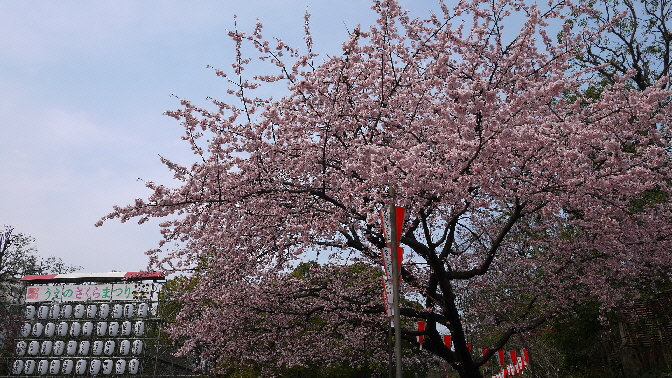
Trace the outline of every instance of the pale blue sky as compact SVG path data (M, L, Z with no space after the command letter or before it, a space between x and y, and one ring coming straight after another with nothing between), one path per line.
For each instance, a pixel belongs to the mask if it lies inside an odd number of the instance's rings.
M346 0L150 1L110 0L88 1L24 1L0 1L0 178L0 225L13 225L16 230L35 237L40 255L61 257L66 263L84 266L85 272L102 272L112 270L132 271L146 268L146 258L143 252L155 246L160 237L156 221L145 224L110 222L97 229L93 224L115 205L125 205L137 197L146 197L147 192L138 178L165 183L171 177L158 159L159 154L183 162L191 162L189 148L179 139L182 128L174 119L162 115L164 111L179 108L179 103L171 94L201 103L209 96L217 98L226 88L206 65L227 68L232 59L231 46L225 32L233 27L233 15L238 14L238 29L251 31L258 17L264 25L266 37L276 36L286 41L302 41L304 9L309 8L317 53L337 54L341 43L358 23L369 26L375 19L370 0ZM401 4L417 15L425 15L437 6L438 0L405 0Z

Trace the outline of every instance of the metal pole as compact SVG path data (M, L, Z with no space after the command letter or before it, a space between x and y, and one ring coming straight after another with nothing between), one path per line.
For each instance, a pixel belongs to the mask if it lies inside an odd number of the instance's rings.
M388 377L391 378L395 378L395 374L393 366L394 366L393 360L394 356L393 335L394 330L392 329L394 328L392 324L389 324L388 333Z
M395 354L396 378L402 378L402 364L401 341L400 297L399 278L400 277L398 255L398 244L396 238L397 233L396 210L396 197L394 187L390 187L390 195L392 199L392 203L390 209L391 227L390 234L391 232L392 274L393 298L394 328L395 330Z

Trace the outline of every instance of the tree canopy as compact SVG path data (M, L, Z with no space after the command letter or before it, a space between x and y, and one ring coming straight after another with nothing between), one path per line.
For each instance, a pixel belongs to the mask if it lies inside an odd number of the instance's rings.
M379 266L385 243L376 212L390 203L388 188L395 187L397 204L407 209L401 241L403 247L402 294L422 304L401 306L402 319L427 321L423 354L446 361L463 377L481 377L480 367L516 334L527 332L586 299L599 300L605 308L628 300L628 288L651 277L669 274L671 259L670 192L669 93L664 77L645 88L635 88L617 71L599 93L586 95L586 89L595 84L591 70L570 70L573 59L586 47L586 31L575 32L565 17L591 11L558 0L543 7L521 1L463 1L425 19L411 19L394 0L373 1L379 21L368 29L356 27L338 55L321 58L315 53L308 26L303 50L263 39L261 23L250 33L230 31L237 56L230 68L215 71L230 84L229 96L202 108L185 99L181 109L167 112L185 127L184 139L197 157L192 166L183 166L162 158L180 184L172 187L149 181L150 196L114 210L101 220L163 218L161 248L149 252L152 268L191 274L190 289L183 294L184 308L172 333L188 339L183 351L199 351L216 369L234 361L242 364L264 362L269 368L341 360L364 363L363 358L385 358L371 353L364 340L384 334L388 324L382 303L361 294L374 288L369 270L353 276L347 265ZM318 253L331 258L320 279L297 279L288 274L297 263ZM491 334L488 352L481 356L467 346L472 335L486 327ZM247 74L258 62L242 53L251 46L277 74ZM280 98L264 97L263 86L282 83L287 92ZM418 334L411 321L402 332L411 341ZM335 328L306 326L326 317ZM445 347L440 332L452 333L453 349ZM262 354L273 347L273 356Z
M34 238L23 233L15 233L13 227L5 226L0 235L0 281L4 282L13 279L18 279L25 275L34 275L54 273L69 273L82 268L77 266L70 266L57 257L51 256L44 258L38 256Z
M45 258L38 256L34 238L23 233L16 233L13 227L5 226L0 233L0 305L4 306L18 299L22 292L23 287L18 284L18 279L26 275L34 275L60 273L70 273L82 268L81 267L68 265L62 259L52 256Z

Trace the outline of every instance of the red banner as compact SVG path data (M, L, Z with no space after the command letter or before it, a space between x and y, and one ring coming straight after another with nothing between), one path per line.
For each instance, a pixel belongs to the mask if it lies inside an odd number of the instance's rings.
M390 208L386 206L385 208L380 210L380 216L382 225L382 229L384 236L386 240L386 244L392 244L391 226L391 219ZM398 246L400 242L401 232L403 227L404 213L405 211L403 207L395 206L396 218L396 243Z

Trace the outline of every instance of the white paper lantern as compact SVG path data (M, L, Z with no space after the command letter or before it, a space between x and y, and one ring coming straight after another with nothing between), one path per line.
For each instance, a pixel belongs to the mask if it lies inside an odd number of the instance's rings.
M85 307L84 304L77 304L74 308L74 318L78 319L82 319L84 315L85 311Z
M79 334L80 336L82 326L81 325L79 322L72 322L70 326L70 335L73 337L79 337Z
M82 375L86 373L87 361L83 359L77 360L77 361L75 369L75 373L79 375Z
M96 359L91 361L89 371L91 375L97 375L100 373L101 365L101 361Z
M110 375L112 372L114 367L114 363L111 359L107 359L103 361L102 366L102 373L106 375Z
M42 342L40 350L40 354L44 356L47 356L51 354L53 343L51 340L47 340Z
M121 304L115 304L113 308L113 318L118 319L122 317L123 313L123 305Z
M77 341L73 340L69 340L67 344L66 351L67 354L71 356L74 355L75 355L77 348Z
M60 310L61 308L60 304L56 303L54 303L51 307L50 312L50 316L49 314L50 319L58 319L60 314Z
M40 348L39 343L38 341L32 341L29 343L28 350L28 355L35 356L38 354Z
M137 312L139 317L143 318L147 317L149 310L149 304L147 303L140 303L138 307L138 312Z
M61 361L59 360L52 360L50 363L49 369L49 373L52 375L56 375L59 374L61 366Z
M82 341L81 341L79 345L79 349L78 354L82 356L88 355L89 353L90 348L91 344L90 341L86 340Z
M85 336L91 336L93 332L94 326L94 325L92 322L88 321L84 323L83 322L82 331L82 335Z
M48 318L49 314L49 306L45 305L43 305L39 307L37 315L39 319L44 320L45 320Z
M105 336L107 329L107 322L98 322L96 326L96 335L100 337Z
M124 307L124 317L128 318L132 318L134 314L134 305L132 304L126 304Z
M14 375L19 375L23 372L24 362L23 360L17 360L13 362L12 373Z
M132 323L129 321L123 321L121 327L121 335L124 336L128 336L131 334L132 328Z
M53 337L54 334L56 329L56 324L51 322L50 322L46 324L44 332L45 336L50 338Z
M33 360L26 360L24 366L24 374L27 375L32 375L35 369L36 365L35 361Z
M122 340L120 344L120 354L126 356L124 355L128 355L130 351L131 343L129 340Z
M21 328L20 333L20 334L22 338L27 338L30 334L32 329L32 325L29 323L24 323Z
M65 319L69 319L72 315L72 311L73 311L72 305L68 304L63 306L62 305L61 313L61 317Z
M102 354L104 343L102 340L98 340L93 342L92 354L98 356Z
M16 355L19 356L23 356L25 355L27 351L28 345L25 340L22 340L18 342L16 348Z
M105 340L104 354L109 356L113 354L115 349L115 344L116 344L114 340L107 340L106 342Z
M53 353L55 356L59 356L62 355L65 350L65 345L66 345L65 341L61 340L58 340L54 342Z
M87 318L91 319L95 317L97 312L97 305L95 304L90 304L87 306L87 310L86 315L87 313Z
M134 332L136 336L143 336L145 331L145 326L144 321L139 321L135 323L134 328Z
M57 331L57 335L61 337L63 337L67 335L68 331L68 323L66 322L61 322L58 324Z
M109 315L110 309L110 305L106 303L105 304L101 304L99 309L98 314L99 318L104 319L108 317Z
M128 372L133 375L138 374L139 370L139 366L140 364L138 359L131 359L128 364Z
M143 341L139 340L134 340L132 346L132 354L134 355L138 355L142 353L143 345Z
M41 336L44 329L44 325L41 323L35 323L33 326L32 332L32 336L35 337L39 337Z
M116 361L115 372L117 375L121 375L125 373L126 367L126 361L122 359Z
M25 312L26 318L27 320L31 320L35 318L36 310L35 306L31 305L30 305L26 307ZM23 364L22 367L23 369Z
M65 375L70 375L72 372L74 367L74 363L73 360L67 359L63 361L62 368L62 374Z
M49 361L47 360L40 360L38 364L37 371L38 374L41 375L46 375L48 371L49 367Z
M111 337L117 337L119 333L119 323L117 322L110 322L109 324L108 331L108 335Z

